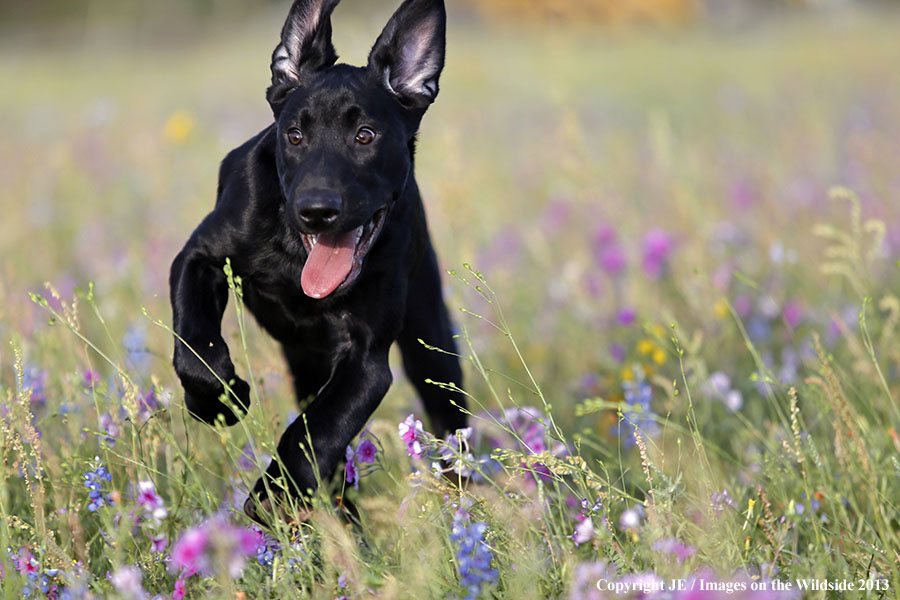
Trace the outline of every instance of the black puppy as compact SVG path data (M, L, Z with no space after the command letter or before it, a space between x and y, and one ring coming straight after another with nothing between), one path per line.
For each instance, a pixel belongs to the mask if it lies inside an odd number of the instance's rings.
M449 401L465 406L463 397L424 382L426 378L461 385L461 370L456 357L427 349L418 340L454 352L450 321L442 297L440 276L413 170L415 138L421 118L438 93L438 80L444 61L446 15L442 0L406 0L389 21L362 68L339 64L331 39L330 14L339 0L295 0L271 60L272 83L266 94L276 122L227 155L221 166L215 209L201 222L172 264L170 279L175 341L174 366L185 390L185 405L196 418L212 424L220 414L228 425L236 423L250 405L249 385L237 376L220 328L228 293L223 267L229 257L235 274L242 277L244 302L263 328L281 343L299 402L314 398L280 438L277 455L265 474L271 490L301 497L317 483L306 453L311 451L323 480L330 479L350 442L377 407L393 381L387 358L392 342L398 341L406 372L418 390L435 432L449 432L465 426L465 415ZM259 479L244 510L258 519L255 503L265 495L264 478ZM237 414L221 401L229 382L231 403L242 409Z

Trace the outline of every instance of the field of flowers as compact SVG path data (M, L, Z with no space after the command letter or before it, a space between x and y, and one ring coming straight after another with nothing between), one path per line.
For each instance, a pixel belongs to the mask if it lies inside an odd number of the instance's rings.
M695 30L641 35L454 22L440 95L423 124L416 167L460 336L473 427L445 440L435 439L397 360L395 384L368 426L347 452L347 468L321 493L308 523L281 521L262 531L239 509L297 408L277 346L260 331L233 291L224 327L239 373L254 384L254 409L234 429L210 428L188 417L173 369L167 282L169 262L213 203L218 160L271 119L262 94L281 15L203 33L200 41L163 44L123 43L126 34L38 36L0 39L0 482L0 596L7 598L614 598L829 598L828 585L854 585L848 597L897 597L900 586L900 69L899 14L762 24L729 33ZM346 61L361 63L390 6L370 21L337 12L336 44Z

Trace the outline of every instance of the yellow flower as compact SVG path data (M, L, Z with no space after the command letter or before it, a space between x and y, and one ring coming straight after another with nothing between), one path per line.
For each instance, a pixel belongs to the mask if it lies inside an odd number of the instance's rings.
M657 346L653 340L648 338L640 341L637 345L637 350L639 354L644 355L650 355L656 350Z
M656 348L652 354L652 359L657 365L661 365L665 363L666 359L666 354L664 350L660 348Z
M624 367L621 371L620 376L621 381L634 381L634 373L632 367Z
M183 110L178 110L171 114L164 124L163 131L163 136L166 141L172 144L180 144L185 142L192 132L195 126L195 120L189 113Z
M716 318L721 320L728 316L729 312L729 307L727 301L724 299L720 299L715 303L714 308L714 314Z

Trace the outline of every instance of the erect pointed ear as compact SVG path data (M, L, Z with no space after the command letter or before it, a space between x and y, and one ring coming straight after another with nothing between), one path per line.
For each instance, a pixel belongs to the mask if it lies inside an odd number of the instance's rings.
M438 94L438 79L444 65L446 28L446 14L443 0L405 0L392 17L379 37L370 53L368 60L369 71L383 83L403 105L416 108L426 108Z
M301 83L305 75L333 65L338 58L331 39L332 33L330 18L332 11L340 0L295 0L281 32L281 42L273 51L271 64L272 84L267 91L267 98L275 113L288 92Z

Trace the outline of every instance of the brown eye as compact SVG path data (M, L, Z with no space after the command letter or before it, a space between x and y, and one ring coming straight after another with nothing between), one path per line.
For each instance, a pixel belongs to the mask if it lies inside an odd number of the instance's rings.
M367 127L361 127L357 133L355 139L357 143L364 145L370 144L374 140L376 135L374 131Z
M303 134L299 129L295 128L288 129L287 135L289 142L293 145L299 145L303 138Z

